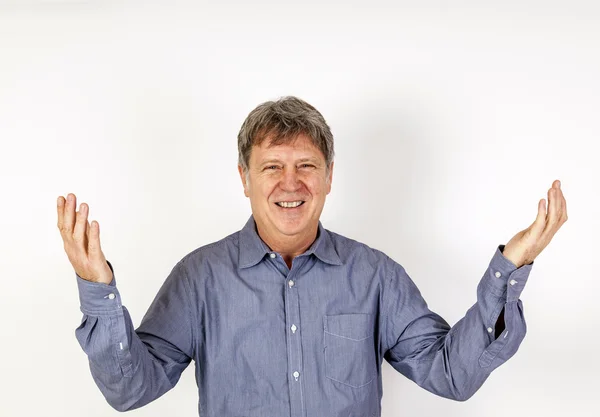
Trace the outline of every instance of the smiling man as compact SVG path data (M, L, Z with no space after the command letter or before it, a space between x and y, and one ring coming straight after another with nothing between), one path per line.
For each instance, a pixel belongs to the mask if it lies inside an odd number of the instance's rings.
M92 376L110 405L121 411L138 408L154 400L175 386L182 372L193 359L199 395L198 413L203 417L249 416L330 417L381 416L382 360L420 386L436 395L463 402L475 393L494 370L514 355L527 332L520 298L535 259L567 219L566 203L557 180L548 191L548 211L545 199L539 200L536 221L495 250L477 288L477 302L466 310L465 316L452 326L430 309L404 268L380 251L325 229L319 219L332 184L333 164L333 136L323 117L313 106L293 96L260 104L248 116L238 133L239 171L246 196L250 199L252 214L241 231L188 253L174 267L136 330L117 288L113 269L101 250L98 223L87 221L88 207L83 202L77 212L74 194L58 198L58 223L66 253L76 273L83 319L75 335L88 356Z
M316 238L319 220L327 195L330 191L333 169L333 142L327 143L330 150L326 149L329 154L327 159L318 147L319 143L301 131L283 132L289 136L275 136L278 132L261 132L258 136L259 140L244 142L244 126L242 132L241 154L244 155L248 146L249 162L241 158L238 168L244 187L244 193L250 200L258 234L271 250L280 254L290 268L295 257L306 251ZM331 137L329 131L325 133Z

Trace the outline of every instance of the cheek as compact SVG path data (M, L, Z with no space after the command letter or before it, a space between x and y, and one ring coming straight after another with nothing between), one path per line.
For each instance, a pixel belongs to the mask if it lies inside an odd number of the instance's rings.
M321 198L327 195L329 187L327 183L324 181L316 180L309 183L307 183L307 185L308 189L313 196L317 198Z
M276 188L277 181L273 181L272 179L266 179L268 180L260 181L255 191L257 195L259 195L264 198L269 198Z

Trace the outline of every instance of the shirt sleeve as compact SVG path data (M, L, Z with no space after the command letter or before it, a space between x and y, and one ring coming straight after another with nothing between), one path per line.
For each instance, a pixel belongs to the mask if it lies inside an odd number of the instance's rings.
M119 412L138 408L156 399L175 386L193 356L194 336L190 302L189 280L182 260L174 267L157 294L137 330L133 330L132 320L128 311L122 304L121 296L117 288L112 265L107 261L113 273L113 279L110 284L90 282L76 275L83 318L75 332L77 340L88 357L92 377L109 404Z
M477 287L477 301L452 328L443 318L430 310L417 287L401 265L393 262L384 300L383 349L385 358L391 366L423 388L437 395L459 401L466 401L480 388L492 371L515 354L526 333L522 302L519 297L527 281L533 262L518 268L502 254L505 245L499 245ZM503 308L505 328L496 339L495 325Z

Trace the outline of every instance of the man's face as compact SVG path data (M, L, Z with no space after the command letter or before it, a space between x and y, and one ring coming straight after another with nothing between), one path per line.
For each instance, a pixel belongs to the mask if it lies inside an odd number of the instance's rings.
M260 232L272 239L285 239L293 236L316 232L318 223L327 195L331 189L333 162L328 173L325 158L321 151L311 143L310 139L301 134L292 143L269 147L270 139L265 140L260 146L253 146L248 164L248 179L239 165L238 169L244 186L244 193L250 199L253 215Z

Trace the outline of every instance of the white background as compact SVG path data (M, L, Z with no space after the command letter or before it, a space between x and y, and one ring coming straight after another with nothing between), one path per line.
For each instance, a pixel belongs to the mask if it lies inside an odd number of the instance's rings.
M596 416L599 409L598 244L598 141L600 137L600 6L594 1L533 1L373 2L348 0L337 2L198 2L14 1L0 5L0 253L1 387L0 416L116 416L95 385L74 332L81 320L75 274L65 254L56 222L56 197L72 192L90 207L90 219L99 220L103 250L115 268L120 292L137 325L172 267L188 252L242 228L251 211L237 173L237 133L245 117L260 102L294 94L317 107L329 123L335 136L336 158L332 190L321 219L325 227L378 248L403 265L421 290L430 307L453 325L476 300L476 287L496 248L535 220L538 205L555 179L561 179L570 217L535 263L522 297L528 333L516 355L495 371L471 400L461 403L439 398L415 385L384 362L383 416ZM197 416L198 394L191 365L176 387L158 400L130 414L140 416Z

